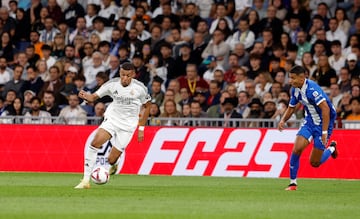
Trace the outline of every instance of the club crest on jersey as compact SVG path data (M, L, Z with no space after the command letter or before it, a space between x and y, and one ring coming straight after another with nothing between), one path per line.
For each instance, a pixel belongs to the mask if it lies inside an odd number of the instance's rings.
M315 90L312 94L315 98L320 94L316 91Z
M114 95L118 95L118 91L116 89L113 93Z

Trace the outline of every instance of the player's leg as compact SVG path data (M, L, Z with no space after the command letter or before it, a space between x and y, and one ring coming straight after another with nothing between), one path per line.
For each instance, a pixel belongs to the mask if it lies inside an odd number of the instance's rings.
M120 159L122 153L123 152L117 149L117 148L113 146L110 153L108 157L108 161L111 166L109 170L109 174L112 175L116 173L118 168L118 163Z
M121 156L125 150L125 149L130 142L133 136L134 132L130 132L118 131L114 134L113 139L113 141L114 143L109 155L108 160L111 165L110 170L109 168L109 173L112 175L116 173L118 169L118 165Z
M314 136L314 147L312 150L310 158L310 162L313 167L319 167L320 165L328 160L330 156L335 155L332 157L336 158L337 154L336 147L336 142L334 141L331 142L329 146L329 147L326 148L326 147L320 139L321 139L320 133L317 133L317 136ZM328 134L328 139L330 138L332 129L329 132L328 130L329 136Z
M85 154L84 171L84 175L82 180L75 188L79 189L86 188L90 188L89 180L90 180L91 173L95 165L99 148L107 141L111 138L111 134L103 128L99 128L96 133L90 145L88 145Z
M296 190L297 188L297 176L300 163L299 159L304 149L308 146L312 139L311 130L312 129L305 125L303 125L299 131L296 137L294 145L291 156L290 157L290 166L289 164L290 170L290 183L286 190Z

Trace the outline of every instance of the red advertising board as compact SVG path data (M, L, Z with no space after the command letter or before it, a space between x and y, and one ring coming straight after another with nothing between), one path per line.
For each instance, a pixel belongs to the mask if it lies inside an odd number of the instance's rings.
M159 127L146 127L145 136L145 141L139 143L136 139L136 134L128 147L121 163L120 173L127 174L146 174L216 176L251 177L289 177L288 162L297 130L291 129L280 132L275 129L242 129L220 128ZM90 134L95 130L96 126L69 126L25 125L0 125L0 171L29 171L52 172L82 172L83 166L85 144L91 140ZM309 163L309 156L312 145L303 153L298 177L315 178L333 178L360 179L360 142L356 140L360 133L360 130L335 130L332 138L338 141L340 154L337 160L331 159L319 168L313 168ZM99 154L98 164L106 164L106 152L110 149L111 143L105 143L103 149Z

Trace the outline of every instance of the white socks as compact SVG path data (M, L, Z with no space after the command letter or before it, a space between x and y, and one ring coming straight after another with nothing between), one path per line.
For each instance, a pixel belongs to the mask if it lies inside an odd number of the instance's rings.
M332 154L335 150L335 147L332 146L328 147L328 148Z
M290 184L297 184L297 183L296 179L291 179L290 182Z
M89 145L88 149L85 154L84 171L84 175L83 180L88 182L90 179L91 174L96 162L98 150L99 149L94 147L90 145Z

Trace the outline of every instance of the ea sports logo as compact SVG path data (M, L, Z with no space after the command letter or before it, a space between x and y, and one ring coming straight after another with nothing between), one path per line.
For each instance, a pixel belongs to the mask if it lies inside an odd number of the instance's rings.
M97 158L95 166L102 166L109 170L110 166L110 165L108 161L108 157L110 153L113 143L112 139L110 139L110 141L105 142L99 150L97 156ZM89 145L90 145L98 129L93 130L91 133L88 137L84 146L84 153L86 154L88 146ZM125 152L123 152L121 156L120 161L118 165L118 169L117 173L119 173L122 168L124 161L125 156Z

